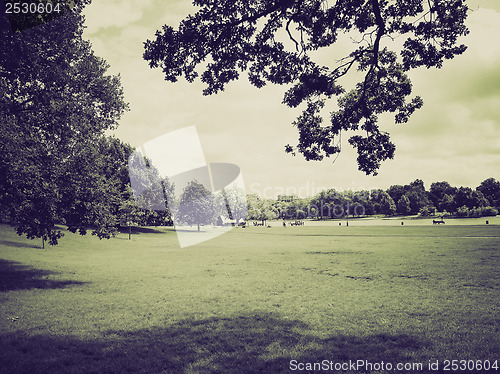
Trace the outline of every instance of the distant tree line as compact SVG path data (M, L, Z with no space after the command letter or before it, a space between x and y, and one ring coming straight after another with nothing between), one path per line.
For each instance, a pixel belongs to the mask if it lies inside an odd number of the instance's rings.
M423 181L418 179L407 185L394 185L385 190L380 189L357 191L338 191L331 189L322 191L312 198L297 198L293 196L280 197L276 200L262 199L255 195L248 195L248 219L265 221L271 219L302 219L306 218L323 219L342 218L352 216L361 216L380 215L391 216L396 215L445 216L468 217L495 216L500 208L500 183L493 178L488 178L474 189L467 187L453 187L447 182L436 182L431 184L429 192L425 189Z
M198 232L201 225L215 225L222 218L226 221L236 223L246 218L247 214L247 204L244 190L236 186L232 186L226 187L216 193L213 193L196 180L191 180L183 189L181 194L178 198L174 196L169 198L169 208L176 224L181 225L196 225Z

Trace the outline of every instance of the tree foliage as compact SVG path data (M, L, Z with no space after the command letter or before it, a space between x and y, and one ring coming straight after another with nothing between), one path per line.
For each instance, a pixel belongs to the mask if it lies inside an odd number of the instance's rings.
M128 162L128 174L135 201L140 208L144 209L147 213L144 217L144 224L151 225L156 225L173 224L172 218L172 214L177 208L178 202L175 196L175 191L173 183L166 177L162 177L159 171L153 164L151 160L145 157L140 151L136 150L129 155Z
M263 226L267 221L278 217L278 209L274 205L272 200L266 199L261 199L255 195L247 196L248 210L248 219L252 220L260 221Z
M476 190L482 193L488 200L491 206L496 206L494 207L500 208L500 182L495 180L494 178L488 178L479 185Z
M282 101L289 107L306 106L294 124L300 133L297 147L286 145L285 150L294 154L297 150L308 160L319 160L341 152L341 131L355 132L348 141L358 151L358 168L367 174L376 174L381 162L394 156L395 147L388 133L379 128L378 116L385 112L394 113L396 123L406 123L414 111L422 106L423 102L419 96L411 97L412 85L407 73L412 69L423 66L441 68L443 61L465 52L466 46L457 44L459 37L469 33L464 23L468 9L464 0L270 0L193 0L199 10L182 21L177 29L167 25L157 32L155 39L146 41L144 57L152 68L161 68L167 81L175 82L182 76L191 83L199 76L206 85L203 94L208 95L222 91L228 83L239 78L242 72L247 72L249 80L255 87L262 87L268 83L289 85ZM326 67L315 61L316 51L342 43L342 34L347 34L356 40L350 53L330 59ZM330 123L323 124L323 109L328 101L336 98L336 108L330 114ZM349 89L343 86L347 75L359 76L359 82Z
M456 194L457 190L456 188L451 186L448 182L435 182L431 184L429 194L429 198L435 206L439 209L443 208L449 211L450 203L449 196L452 196Z
M119 219L119 209L122 201L130 198L128 191L130 187L127 164L128 157L133 150L131 146L111 137L104 137L79 144L78 151L69 159L63 165L62 177L58 184L61 194L61 198L59 204L61 217L71 232L79 231L83 236L87 231L87 227L93 227L92 234L101 238L109 238L115 234Z
M89 42L82 39L84 17L80 14L87 1L82 1L71 10L45 24L18 33L4 27L0 29L0 144L3 151L0 155L0 205L4 213L15 226L20 235L24 233L30 238L37 237L47 238L51 244L56 244L61 233L54 225L67 221L70 229L84 234L88 223L94 224L98 237L109 237L109 229L113 224L113 200L109 198L118 183L111 178L105 165L108 160L105 148L114 142L104 139L104 131L117 127L117 121L126 109L119 77L106 74L108 66L105 61L94 55Z
M236 185L231 185L222 189L217 195L215 203L219 210L218 214L228 219L232 219L236 222L246 219L248 214L247 205L247 201L246 197L245 190Z
M184 222L190 225L196 224L199 232L200 230L200 225L213 223L216 211L216 207L213 194L202 184L195 180L193 180L186 185L181 195L177 212L177 218L180 222Z
M398 213L403 215L407 215L411 213L410 201L406 195L404 195L398 200L397 205L397 211Z
M387 194L385 194L382 199L381 202L381 213L385 214L386 215L393 215L396 211L396 205L393 199Z
M495 196L496 192L500 193L500 183L490 178L484 181L474 190L468 187L453 187L447 182L435 182L431 184L430 192L426 190L423 181L418 179L406 185L392 185L385 191L381 189L354 191L337 191L332 188L321 191L312 198L299 198L295 196L291 199L263 200L254 195L247 195L249 219L258 219L266 207L275 207L275 217L267 218L300 219L306 218L319 219L327 218L334 219L345 218L349 215L354 217L374 215L393 215L397 213L401 215L409 215L432 216L440 212L442 216L451 214L461 217L471 217L494 216L498 214L498 210L486 196Z
M146 213L138 207L136 202L134 199L134 195L131 187L128 185L125 192L122 195L121 201L118 210L118 214L120 225L128 227L128 239L131 240L131 226L138 226Z

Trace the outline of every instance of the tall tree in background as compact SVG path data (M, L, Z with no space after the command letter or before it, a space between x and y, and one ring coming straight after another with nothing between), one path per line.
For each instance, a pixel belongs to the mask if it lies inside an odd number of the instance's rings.
M1 210L16 227L19 234L25 233L29 237L43 237L55 245L61 234L55 226L73 206L62 203L70 193L84 195L83 189L91 194L91 186L99 185L99 181L88 175L78 180L72 180L70 176L78 171L67 166L76 164L75 160L88 165L88 161L80 157L86 146L102 138L105 130L116 128L118 120L127 107L124 102L119 77L106 75L107 63L93 54L90 43L82 39L84 17L80 14L83 7L91 1L82 1L71 10L45 24L19 32L3 27L0 31L0 146L7 151L0 154L0 202ZM110 207L106 203L100 204L88 197L82 200L85 210L104 211ZM105 216L101 215L102 221L98 225L107 225ZM82 173L90 170L82 166ZM62 212L60 207L68 209Z
M165 224L169 225L173 224L172 217L172 213L176 211L178 203L178 199L176 198L174 184L167 178L161 176L159 171L152 162L139 151L135 150L132 154L129 155L127 168L130 182L137 205L146 211L145 223L149 225L161 225Z
M194 180L187 184L182 193L179 203L177 214L180 221L190 225L195 224L197 225L197 230L200 231L200 225L213 223L216 213L214 195L200 183Z
M222 189L216 200L216 204L220 209L220 213L224 218L233 219L237 222L246 219L248 214L247 201L245 190L235 185L231 185Z
M144 58L152 68L161 67L167 81L174 82L183 75L191 83L201 74L201 79L207 86L203 93L207 95L222 91L227 83L239 78L241 72L247 71L250 82L258 88L270 83L291 85L285 94L283 102L291 108L305 104L305 108L294 124L299 130L298 146L285 146L286 152L299 152L308 160L319 160L339 153L341 131L364 130L364 135L355 134L348 141L358 152L358 168L367 174L376 174L381 162L394 156L395 147L387 132L381 130L377 122L379 114L386 112L395 113L395 123L406 123L414 111L422 106L423 102L419 96L411 97L412 85L407 73L412 69L423 66L441 68L443 61L465 52L466 46L457 44L458 38L468 33L465 23L468 9L464 0L413 0L409 1L389 0L220 0L193 0L201 9L181 22L177 30L167 25L155 33L156 38L145 42ZM347 55L335 55L325 67L314 61L315 51L322 48L333 48L346 33L356 41ZM322 112L326 102L337 97L336 108L330 113L331 123L324 125ZM360 76L360 81L349 90L342 86L347 75Z
M429 192L429 198L437 209L442 210L450 208L449 202L449 196L454 196L458 190L456 188L451 186L448 182L445 181L441 182L435 182L431 184Z
M393 215L396 211L396 205L393 199L391 198L389 194L386 194L382 197L380 205L381 213L382 213L386 215Z
M407 215L411 213L411 210L410 201L406 195L402 195L400 199L398 200L397 205L397 212L403 215Z
M425 189L424 183L421 179L417 179L412 182L407 186L405 186L408 190L405 195L407 196L410 202L411 214L418 214L423 207L430 205L429 199L428 197L428 193Z
M260 220L262 225L265 225L267 220L276 219L279 215L279 211L274 205L272 200L266 199L262 199L255 195L250 195L247 197L248 215L247 219L256 221Z
M138 226L141 222L146 213L138 207L136 202L134 199L134 195L131 187L129 185L124 193L123 193L119 208L118 209L118 215L121 226L126 226L128 229L128 239L131 240L131 230L132 226Z
M407 184L406 186L400 185L393 185L389 187L389 188L386 192L390 195L394 202L399 202L403 195L409 190L409 186Z
M488 178L482 182L475 190L482 192L484 196L488 199L490 205L497 208L500 208L500 183L493 178Z

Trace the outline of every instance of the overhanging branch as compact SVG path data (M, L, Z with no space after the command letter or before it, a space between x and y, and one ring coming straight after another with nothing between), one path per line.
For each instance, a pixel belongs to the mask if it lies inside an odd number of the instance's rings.
M373 45L372 52L372 57L369 69L365 77L363 84L363 88L361 97L359 101L363 107L363 111L366 118L369 116L365 102L367 86L368 82L370 79L376 68L378 68L378 64L380 45L380 41L382 37L386 32L385 27L385 23L382 17L379 4L379 0L371 0L373 11L375 16L375 20L377 27L377 31L375 40Z

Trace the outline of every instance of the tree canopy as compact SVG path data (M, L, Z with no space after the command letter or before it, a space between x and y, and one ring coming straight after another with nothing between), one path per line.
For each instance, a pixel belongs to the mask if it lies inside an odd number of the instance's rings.
M412 96L412 85L407 73L412 69L423 66L441 68L443 61L465 52L466 46L458 43L459 37L468 33L465 23L468 8L464 0L233 0L194 0L193 4L201 8L196 13L185 18L176 29L168 25L157 31L154 39L145 41L144 59L148 61L151 68L162 68L167 81L175 82L182 76L191 83L199 76L206 85L203 94L208 95L224 90L226 84L239 78L242 72L247 72L249 80L255 87L262 87L268 83L289 85L282 102L290 107L306 106L294 123L300 133L297 146L286 145L285 150L293 154L299 152L308 160L321 160L341 152L341 135L343 131L352 132L348 142L358 151L358 168L367 174L376 175L382 161L394 157L395 147L388 133L379 127L378 116L384 112L394 113L396 123L405 123L416 109L422 107L423 101L419 96ZM342 39L343 34L356 40L349 54L333 57L325 67L315 60L315 52L322 48L331 48ZM325 103L337 99L328 124L323 123ZM343 86L347 75L359 77L359 82L349 89Z
M180 222L184 222L190 225L196 224L199 232L200 230L200 225L213 223L216 210L216 206L214 200L214 195L202 184L195 180L189 182L183 190L179 203L177 214L178 219Z
M117 140L104 138L104 132L117 126L118 120L127 107L123 99L123 92L119 77L106 74L108 66L104 60L94 55L89 42L82 39L84 17L80 14L87 0L58 17L33 28L22 27L23 31L14 31L9 28L0 28L0 143L2 151L0 155L0 210L16 227L19 234L25 233L29 238L40 237L54 245L62 234L54 225L66 222L70 230L84 234L88 225L96 227L94 233L100 237L109 237L111 228L115 223L113 218L114 202L113 194L119 194L123 188L118 171L123 176L123 168L131 149Z

